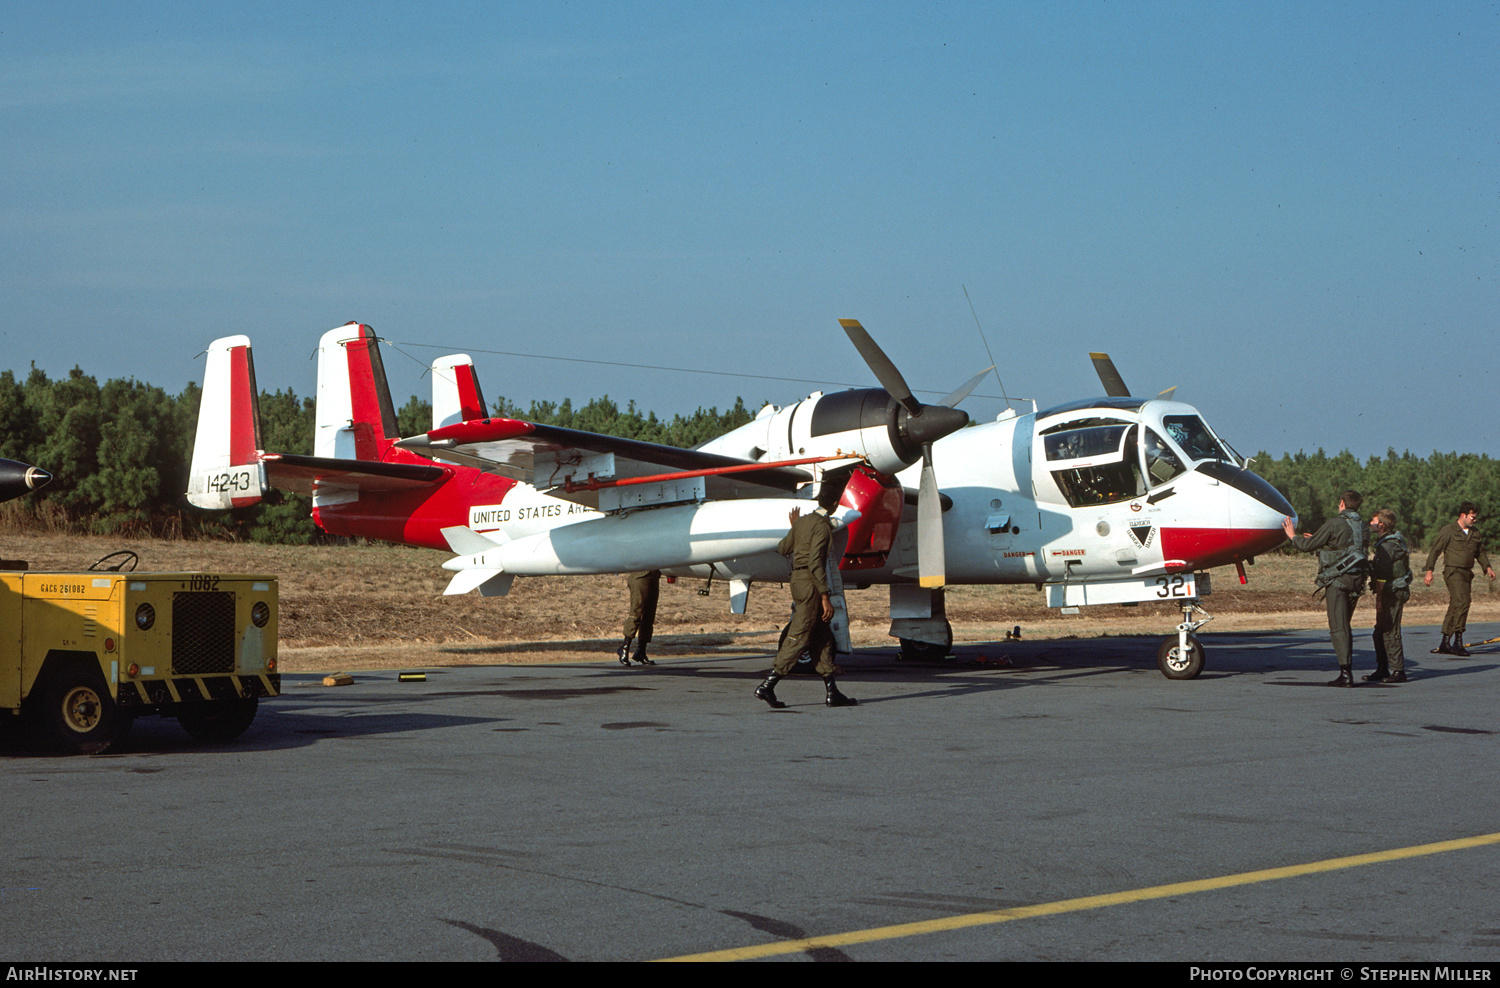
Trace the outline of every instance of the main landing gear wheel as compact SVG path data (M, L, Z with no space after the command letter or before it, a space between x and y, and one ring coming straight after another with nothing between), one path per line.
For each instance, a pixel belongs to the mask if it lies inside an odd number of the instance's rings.
M1196 637L1187 635L1188 648L1185 652L1180 648L1178 636L1175 635L1164 639L1159 648L1157 657L1159 669L1166 678L1177 680L1186 680L1198 677L1204 668L1205 654L1203 647Z
M951 634L945 644L928 642L904 638L900 639L900 657L901 661L924 663L935 663L945 661L951 650Z

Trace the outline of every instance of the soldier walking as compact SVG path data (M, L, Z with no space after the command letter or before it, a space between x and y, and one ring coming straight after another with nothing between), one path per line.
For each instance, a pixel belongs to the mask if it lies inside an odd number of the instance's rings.
M789 515L791 529L778 545L777 552L790 557L792 568L790 582L794 605L794 612L769 675L755 691L755 695L774 708L783 708L787 705L776 697L774 688L791 670L804 650L810 652L825 683L827 707L856 706L857 701L842 694L835 684L834 645L830 622L834 614L827 575L832 529L829 513L837 506L844 485L825 480L819 492L817 509L803 516L798 508L793 508Z
M1470 606L1474 564L1477 560L1490 580L1495 580L1496 576L1476 527L1478 506L1466 500L1460 506L1457 519L1440 530L1429 554L1424 573L1424 584L1431 587L1436 561L1440 555L1444 560L1444 579L1449 595L1449 604L1442 627L1442 642L1431 652L1464 657L1471 655L1462 644Z
M630 666L632 659L632 643L635 639L633 658L636 663L646 665L656 664L647 655L646 649L653 636L654 624L660 592L660 570L633 572L628 578L631 599L630 612L623 626L624 641L617 653L621 665Z

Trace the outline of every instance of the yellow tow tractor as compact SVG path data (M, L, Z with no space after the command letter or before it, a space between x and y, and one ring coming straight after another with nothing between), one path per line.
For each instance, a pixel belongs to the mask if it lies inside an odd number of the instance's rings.
M125 734L136 717L151 715L176 718L188 733L200 741L221 742L240 736L253 722L261 698L280 694L277 654L278 586L276 577L238 574L120 572L138 558L129 550L106 557L85 572L55 573L10 569L0 572L0 718L17 716L23 729L66 751L100 753Z

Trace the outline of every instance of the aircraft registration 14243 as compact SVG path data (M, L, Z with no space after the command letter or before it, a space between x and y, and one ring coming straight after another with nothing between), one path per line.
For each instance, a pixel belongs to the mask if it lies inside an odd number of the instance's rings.
M1281 493L1248 469L1193 408L1169 397L1132 398L1106 354L1093 355L1107 395L973 425L957 406L983 375L931 406L916 400L897 369L855 319L840 321L882 387L812 395L785 408L767 404L753 421L693 451L487 415L471 360L460 353L433 364L433 430L399 438L374 332L356 322L324 334L320 348L314 456L269 453L260 447L249 340L232 336L211 344L188 499L202 508L227 508L256 502L271 486L312 494L314 520L327 531L453 551L449 591L503 595L516 576L657 570L729 581L732 607L741 613L752 583L786 581L789 563L773 549L787 529L787 509L812 496L819 482L840 484L844 494L836 518L842 584L890 586L891 632L908 658L945 655L952 640L942 598L946 584L1036 584L1056 608L1164 600L1180 605L1184 619L1158 650L1158 665L1169 678L1195 678L1203 668L1204 650L1194 633L1209 619L1202 607L1212 567L1240 564L1282 542L1281 518L1295 514Z

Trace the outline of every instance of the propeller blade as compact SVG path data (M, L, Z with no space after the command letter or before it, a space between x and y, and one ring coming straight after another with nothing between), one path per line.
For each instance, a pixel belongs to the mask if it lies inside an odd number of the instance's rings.
M1159 393L1158 399L1171 401L1177 388L1175 385L1166 389Z
M932 462L931 447L929 443L924 448L917 512L919 585L925 588L940 588L946 584L942 507Z
M940 400L937 404L951 408L955 407L966 397L970 394L996 365L992 365L980 372L959 388Z
M1104 387L1107 396L1114 397L1130 397L1130 393L1109 356L1105 353L1090 353L1097 372Z
M911 416L920 416L924 406L916 400L900 372L857 320L851 319L839 319L840 323L862 357L884 389L907 409Z

